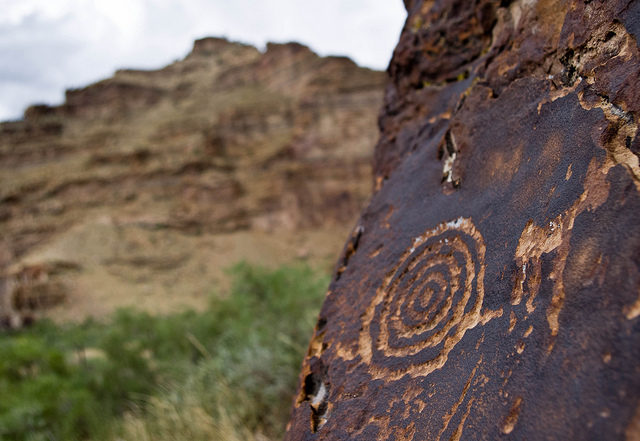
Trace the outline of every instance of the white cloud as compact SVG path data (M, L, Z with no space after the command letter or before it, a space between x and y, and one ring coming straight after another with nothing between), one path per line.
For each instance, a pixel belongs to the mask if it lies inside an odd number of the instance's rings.
M65 88L78 87L111 75L115 69L123 67L160 67L183 56L189 51L194 39L206 36L222 36L263 47L267 41L300 41L322 55L348 55L361 65L384 69L388 63L406 15L401 0L325 0L321 2L305 2L298 0L57 0L0 0L0 95L0 120L19 117L26 106L34 102L59 103L62 99Z

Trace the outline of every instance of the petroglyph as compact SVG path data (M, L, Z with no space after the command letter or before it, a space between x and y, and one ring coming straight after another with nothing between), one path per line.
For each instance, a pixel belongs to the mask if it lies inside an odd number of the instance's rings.
M616 163L616 159L610 155L599 165L594 157L590 163L583 183L584 191L568 210L541 226L535 225L531 220L527 223L520 237L514 257L518 267L515 283L512 293L512 305L516 306L520 304L525 296L527 297L526 308L528 313L533 312L536 308L535 300L540 288L542 278L541 267L541 255L556 252L553 262L553 268L548 277L553 283L553 293L550 305L547 311L547 319L551 333L551 340L548 347L549 352L553 349L555 339L559 331L559 316L564 304L565 294L563 275L570 248L571 233L577 216L586 210L592 210L600 206L607 200L609 193L609 185L606 178L608 172ZM630 307L626 313L627 317L634 307Z
M533 301L539 288L540 280L540 257L544 254L548 253L559 247L562 242L562 229L563 225L561 217L549 222L548 226L541 227L534 225L532 221L528 222L522 233L516 250L515 257L518 267L516 286L512 294L512 305L519 305L523 299L525 292L525 281L527 284L528 292L527 311L532 312L535 308Z
M513 311L510 312L510 316L509 327L508 332L511 333L515 327L517 323L517 319Z
M363 324L359 339L359 352L375 377L388 379L397 379L407 374L414 377L426 376L446 363L449 353L464 336L467 331L500 315L502 311L483 312L485 257L486 248L482 237L469 218L459 218L453 221L445 222L417 237L399 259L397 265L388 273L363 317ZM396 360L400 363L386 363L390 359Z
M502 426L502 432L507 435L511 433L514 429L519 417L521 406L523 401L521 397L518 397L513 404L509 413L505 419Z
M626 308L624 312L627 319L630 320L636 319L636 318L640 317L640 294L639 292L639 296L635 303L634 303Z
M443 434L447 431L452 419L457 413L461 405L464 403L477 371L482 362L482 357L476 365L470 375L459 398L448 413L443 416L443 426L438 435L438 440L442 439ZM460 423L450 438L450 440L459 440L462 434L463 428L472 406L474 399L472 396L467 403L465 412L462 417Z

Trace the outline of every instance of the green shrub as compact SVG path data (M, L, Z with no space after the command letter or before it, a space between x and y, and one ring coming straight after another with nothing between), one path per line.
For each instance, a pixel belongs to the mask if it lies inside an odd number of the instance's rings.
M203 312L186 311L165 316L155 316L132 310L119 310L106 324L89 320L80 325L57 326L44 321L27 330L0 336L0 440L21 440L150 439L192 440L205 439L237 440L281 437L297 379L297 375L327 279L304 267L284 267L273 271L241 264L232 269L233 281L231 292L224 297L214 296L208 309Z

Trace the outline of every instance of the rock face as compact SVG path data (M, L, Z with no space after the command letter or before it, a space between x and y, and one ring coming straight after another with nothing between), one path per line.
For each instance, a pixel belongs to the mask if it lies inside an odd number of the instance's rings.
M118 306L134 305L156 311L170 311L180 304L202 306L225 268L243 259L262 264L283 262L304 256L316 264L334 259L371 191L371 164L378 111L383 99L385 74L358 67L349 59L337 57L322 58L300 44L269 44L263 53L253 47L215 38L198 40L189 56L157 71L121 70L108 79L79 90L68 90L65 103L59 107L33 106L25 112L24 120L0 124L0 273L5 272L5 286L18 286L28 268L74 268L67 279L74 288L67 303L52 314L57 317L99 315ZM0 289L1 304L14 304L13 293Z
M640 440L640 184L638 120L640 108L640 1L525 0L513 1L405 0L409 15L391 64L375 158L376 193L363 213L339 262L306 357L286 440Z

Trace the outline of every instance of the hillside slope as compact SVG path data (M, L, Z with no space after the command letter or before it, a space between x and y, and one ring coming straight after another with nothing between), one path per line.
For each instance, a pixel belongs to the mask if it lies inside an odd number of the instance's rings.
M174 310L178 305L201 306L225 268L241 259L263 264L279 263L305 257L315 264L329 265L370 192L372 148L377 139L376 117L382 98L385 74L358 67L349 59L337 57L321 58L306 47L295 43L268 45L266 51L215 37L196 41L192 51L185 58L157 71L120 70L111 78L81 89L67 91L65 103L57 107L31 106L21 121L0 123L0 268L5 274L0 292L4 320L16 324L36 310L58 304L49 314L61 319L103 314L118 306L134 305L154 311Z

